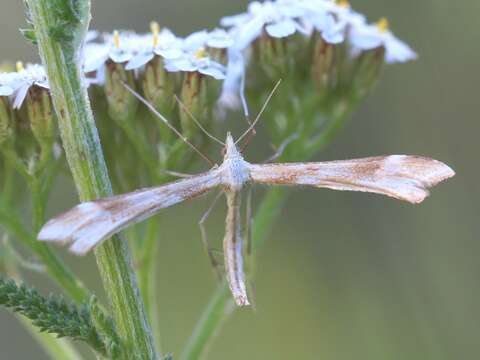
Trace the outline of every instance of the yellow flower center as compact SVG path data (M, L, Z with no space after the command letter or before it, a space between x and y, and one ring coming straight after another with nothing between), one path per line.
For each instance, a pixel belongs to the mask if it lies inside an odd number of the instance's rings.
M381 32L385 32L389 30L389 24L388 19L384 18L381 18L376 24L376 25Z
M113 38L115 48L119 49L120 47L120 38L118 30L115 30L113 34L113 36L114 40Z
M159 26L158 22L154 21L153 20L150 24L150 29L153 36L153 47L155 47L158 45L159 39L160 26Z
M17 61L16 64L16 68L17 72L21 72L25 70L24 66L22 61Z
M203 47L200 48L196 51L195 56L198 60L199 59L207 57L207 52L205 48Z
M338 0L336 1L338 6L344 8L350 8L351 6L349 2L350 1L344 0Z

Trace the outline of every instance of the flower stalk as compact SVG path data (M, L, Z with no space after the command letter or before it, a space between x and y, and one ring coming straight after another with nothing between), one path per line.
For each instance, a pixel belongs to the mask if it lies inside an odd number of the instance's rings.
M90 19L90 1L86 0L71 1L49 0L27 0L42 60L48 75L53 102L68 163L81 200L85 201L112 194L112 190L86 90L79 66L79 54ZM146 318L132 266L130 251L126 242L121 236L116 236L96 249L95 254L103 282L110 304L119 335L125 342L126 347L142 359L157 359L150 330Z

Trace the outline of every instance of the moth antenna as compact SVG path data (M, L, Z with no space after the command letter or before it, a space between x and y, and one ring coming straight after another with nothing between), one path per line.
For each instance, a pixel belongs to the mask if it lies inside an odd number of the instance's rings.
M177 95L175 94L174 96L176 101L192 120L202 131L205 134L211 139L223 146L225 146L225 143L220 140L213 135L208 132L195 117L183 102L179 99Z
M266 100L257 116L253 122L249 127L235 142L235 144L238 144L246 135L252 131L261 117L267 106L280 84L282 80L280 79L276 84L270 93Z
M122 81L123 86L134 96L141 102L154 114L171 130L183 141L188 145L198 154L206 161L208 162L210 166L214 166L216 164L208 156L204 154L192 143L175 128L168 120L168 119L155 109L155 107L151 104L143 97L139 93L134 90L126 83Z

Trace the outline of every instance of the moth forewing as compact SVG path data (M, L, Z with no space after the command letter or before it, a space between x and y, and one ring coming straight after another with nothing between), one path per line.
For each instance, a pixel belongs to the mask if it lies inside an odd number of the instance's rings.
M338 190L361 191L381 194L413 203L421 203L429 193L427 189L454 175L454 171L445 164L439 161L424 157L403 155L392 155L388 156L328 162L272 164L261 165L251 164L249 168L252 181L256 183L286 185L308 185Z
M243 306L250 305L247 294L243 262L243 241L241 231L240 206L241 206L241 192L234 190L228 190L225 192L227 200L227 211L225 237L223 242L224 254L225 272L230 289L235 301L238 306Z
M45 224L38 235L38 240L71 244L70 250L76 254L83 255L109 237L127 227L143 220L153 215L162 209L198 196L220 185L221 177L217 167L208 172L161 186L138 190L134 192L79 204L70 210L52 219Z

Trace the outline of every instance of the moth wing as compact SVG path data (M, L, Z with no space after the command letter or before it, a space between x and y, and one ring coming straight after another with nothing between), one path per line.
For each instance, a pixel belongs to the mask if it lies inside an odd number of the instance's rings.
M189 199L194 198L214 188L220 184L220 173L215 169L206 173L177 181L161 186L142 189L129 193L96 200L79 204L66 212L50 220L43 226L38 235L38 240L70 244L70 249L74 254L83 255L106 239L127 227L143 220L155 214L160 210Z
M250 174L253 182L257 183L287 185L308 185L337 190L360 191L382 194L412 203L421 203L429 194L427 189L450 177L455 174L453 170L445 164L439 161L425 157L402 155L389 156L327 162L297 163L254 165L250 165Z

